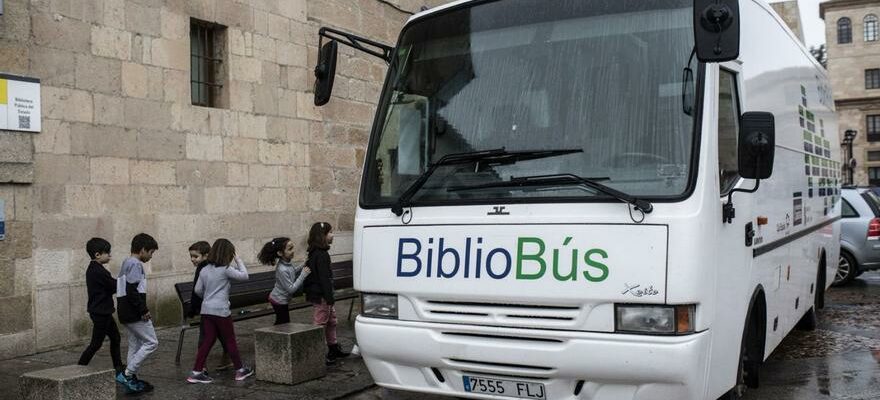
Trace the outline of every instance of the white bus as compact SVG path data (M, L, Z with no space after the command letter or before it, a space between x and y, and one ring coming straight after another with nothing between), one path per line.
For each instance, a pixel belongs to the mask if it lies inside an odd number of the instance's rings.
M739 399L746 387L757 387L760 365L797 324L812 328L839 255L840 171L837 122L826 72L764 1L742 0L461 0L411 17L394 48L324 28L316 84L316 105L330 100L337 42L370 52L390 62L367 152L354 231L354 287L363 293L363 309L356 321L356 336L363 358L377 384L389 388L470 398L592 399Z

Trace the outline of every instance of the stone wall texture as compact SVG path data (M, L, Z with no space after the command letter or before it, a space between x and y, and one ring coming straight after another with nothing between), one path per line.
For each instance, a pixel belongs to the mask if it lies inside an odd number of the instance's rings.
M826 29L828 67L839 118L839 134L842 141L844 131L851 129L858 131L853 147L853 155L857 164L854 174L854 183L858 185L869 185L868 167L880 167L880 162L869 162L867 156L869 151L880 151L880 142L868 142L867 137L867 127L866 116L871 115L880 115L880 89L866 89L865 78L865 70L880 68L880 40L869 42L864 41L864 20L867 15L874 15L880 17L880 2L857 0L833 0L822 4ZM852 43L839 44L837 32L838 21L843 17L850 18L852 25Z
M314 108L311 92L320 26L332 26L393 45L407 17L423 8L443 4L445 0L5 0L0 23L0 72L40 78L42 86L42 132L35 134L0 131L0 199L6 200L7 238L0 242L0 359L82 342L90 333L84 276L88 260L83 244L97 235L112 241L113 261L107 266L114 275L127 254L132 236L142 231L154 235L161 246L148 266L149 307L159 325L177 324L180 315L173 284L193 277L187 249L192 242L226 237L233 241L246 263L256 265L256 253L264 241L283 234L302 242L311 222L328 220L338 228L337 254L351 253L351 236L361 170L370 126L386 68L385 63L341 45L334 97L326 107ZM225 108L204 108L190 104L190 20L195 19L225 25Z

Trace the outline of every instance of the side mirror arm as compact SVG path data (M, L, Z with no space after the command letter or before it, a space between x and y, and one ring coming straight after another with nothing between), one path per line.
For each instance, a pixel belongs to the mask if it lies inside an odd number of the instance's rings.
M360 51L384 60L386 63L390 63L392 58L393 47L377 42L349 33L326 27L319 28L319 48L321 48L325 37L329 39L353 48Z
M723 206L722 215L722 219L723 223L732 223L733 218L735 218L735 209L732 202L732 196L734 192L752 193L756 192L759 188L760 184L760 180L758 179L753 189L744 189L736 188L729 190L727 202Z

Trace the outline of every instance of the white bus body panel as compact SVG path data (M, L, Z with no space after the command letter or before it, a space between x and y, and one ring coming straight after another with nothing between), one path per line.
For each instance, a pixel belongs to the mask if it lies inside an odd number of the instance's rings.
M375 381L384 387L476 398L498 398L463 393L461 377L464 373L531 378L545 385L549 399L715 399L734 385L740 345L749 306L757 290L762 292L767 304L766 358L812 305L814 287L821 257L825 259L825 287L831 283L839 251L839 195L820 195L816 175L812 194L805 168L817 156L820 165L839 159L838 128L827 75L764 2L741 1L741 55L739 61L706 67L697 177L692 196L678 203L657 203L642 225L633 223L623 203L504 204L509 215L488 215L492 206L414 207L412 223L405 225L387 209L357 211L354 242L354 285L360 292L399 294L399 321L357 317L356 330L360 350ZM719 196L717 123L719 68L737 73L741 111L770 111L776 118L776 150L773 177L761 182L757 193L735 193L736 217L732 224L721 224L721 208L726 199ZM627 335L614 332L614 303L663 304L696 304L695 334L682 336ZM518 238L539 237L546 246L543 253L547 269L541 279L516 279ZM829 152L805 157L805 129L799 125L800 106L812 113L815 137ZM481 278L471 269L465 279L463 265L467 238L471 238L471 267L475 269L476 239L483 238ZM598 272L582 258L591 249L603 249L607 257L591 254L607 268L607 278L594 283L583 276ZM553 275L553 249L559 249L559 272L570 273L572 249L578 250L577 280L558 281ZM453 257L447 250L442 278L437 276L439 238L459 256L461 268L451 275ZM497 251L493 257L494 278L484 269L487 252L501 248L511 255L511 271L504 275L507 255ZM745 247L745 224L752 221L756 230L754 246ZM535 274L538 262L524 262L522 271ZM587 382L577 397L572 392L579 379ZM743 179L737 187L751 189L755 181ZM430 370L437 367L446 379L441 383ZM430 278L427 272L428 250L433 248ZM758 217L767 217L769 224L757 226ZM400 249L410 257L397 262ZM645 292L626 290L638 284Z

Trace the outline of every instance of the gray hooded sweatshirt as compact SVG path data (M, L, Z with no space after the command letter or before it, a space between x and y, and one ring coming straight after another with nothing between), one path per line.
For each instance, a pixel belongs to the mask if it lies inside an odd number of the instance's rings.
M275 285L268 298L275 304L287 305L290 299L296 291L300 289L308 273L304 273L304 264L294 266L283 261L279 260L276 266Z
M227 317L231 315L229 299L230 283L231 280L240 281L244 281L248 280L248 272L244 263L237 256L232 265L228 266L217 266L209 264L203 268L194 289L195 293L203 298L201 310L201 315L212 315L222 317Z

